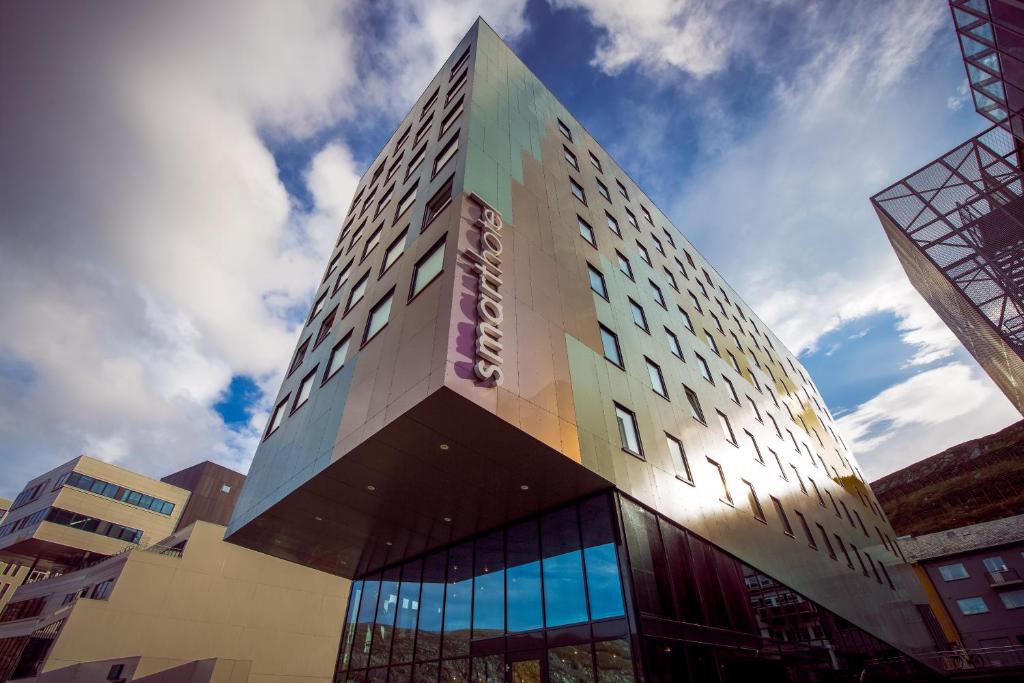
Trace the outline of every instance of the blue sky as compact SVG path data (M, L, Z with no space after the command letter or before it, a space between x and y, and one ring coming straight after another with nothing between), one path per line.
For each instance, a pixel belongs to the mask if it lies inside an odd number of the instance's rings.
M826 0L656 0L626 4L604 0L384 0L339 2L186 2L168 7L4 7L0 33L11 55L0 67L10 106L0 109L4 175L0 288L0 460L9 464L0 493L11 497L24 479L84 452L159 476L205 457L246 469L320 273L359 176L476 16L481 13L807 365L869 477L878 476L956 443L998 429L1019 417L908 284L867 201L871 195L984 127L965 96L965 75L945 3L890 0L837 3Z

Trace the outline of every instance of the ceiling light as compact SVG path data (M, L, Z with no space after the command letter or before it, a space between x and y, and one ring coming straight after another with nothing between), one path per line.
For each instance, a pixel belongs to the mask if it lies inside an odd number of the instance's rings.
M446 451L450 448L448 444L446 443L442 443L439 447L441 451Z
M371 492L376 490L374 485L369 485L365 488L367 488L367 490L371 491Z

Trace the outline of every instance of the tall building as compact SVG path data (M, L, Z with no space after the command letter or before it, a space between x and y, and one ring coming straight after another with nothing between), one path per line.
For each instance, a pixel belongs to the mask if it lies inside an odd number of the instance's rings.
M996 124L874 196L871 201L904 269L913 284L1020 412L1024 413L1024 175L1021 164L1021 144L1024 138L1021 110L1024 105L1024 7L1016 0L949 0L976 110Z
M29 571L27 567L14 562L8 562L0 561L0 612L4 607L16 589L26 580ZM0 498L0 525L4 524L3 519L11 505L12 500Z
M337 666L336 681L634 681L832 680L851 675L929 675L909 656L934 649L919 596L884 516L809 377L797 360L598 143L482 20L475 23L362 178L321 282L228 530L228 541L354 579Z
M245 476L207 461L163 478L165 483L83 456L31 481L19 497L26 511L15 516L37 520L13 532L0 553L0 560L34 549L36 566L49 566L50 574L37 570L18 586L0 614L0 681L30 680L39 683L104 680L173 683L289 683L297 680L326 683L332 679L342 624L337 616L344 608L350 582L338 577L224 542L226 521ZM135 541L120 535L116 552L98 545L93 537L112 538L103 524L119 524L142 533ZM67 528L48 512L40 515L31 509L42 505L76 515Z

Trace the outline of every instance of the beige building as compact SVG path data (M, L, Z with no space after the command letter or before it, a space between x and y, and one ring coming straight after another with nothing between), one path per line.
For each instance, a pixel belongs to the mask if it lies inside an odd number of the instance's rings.
M27 567L17 563L0 561L0 612L4 607L18 586L23 583L29 571ZM2 524L5 516L11 505L11 500L0 497L0 524Z
M62 681L85 680L119 680L202 681L330 681L348 589L347 580L223 542L224 527L200 520L155 545L111 556L89 567L21 588L15 605L28 605L21 617L12 621L0 615L0 676L12 680Z
M148 545L171 534L190 494L188 490L147 477L85 455L82 455L28 482L13 502L0 527L0 559L30 566L40 570L63 572L93 560L115 554L132 545Z

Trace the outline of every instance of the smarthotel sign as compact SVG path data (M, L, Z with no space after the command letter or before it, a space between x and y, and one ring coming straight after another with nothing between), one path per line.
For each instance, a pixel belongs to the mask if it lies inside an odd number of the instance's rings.
M476 307L478 321L475 327L474 353L475 357L474 374L481 381L494 386L501 384L503 378L502 361L502 328L503 316L501 287L502 283L502 234L503 222L500 213L474 192L470 197L481 207L481 213L476 223L480 233L477 251L470 247L463 250L463 255L470 263L470 270L477 274L478 280Z

